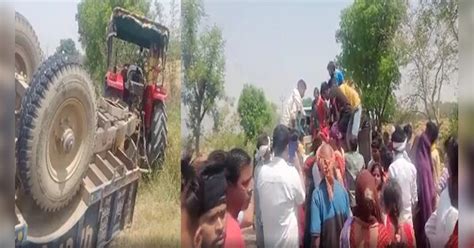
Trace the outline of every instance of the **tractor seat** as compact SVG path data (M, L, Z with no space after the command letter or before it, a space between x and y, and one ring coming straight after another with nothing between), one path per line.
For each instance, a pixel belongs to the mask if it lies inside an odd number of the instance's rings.
M124 83L123 76L122 77L121 73L115 73L112 71L108 71L106 75L106 78L107 86L110 87L123 91L124 87Z

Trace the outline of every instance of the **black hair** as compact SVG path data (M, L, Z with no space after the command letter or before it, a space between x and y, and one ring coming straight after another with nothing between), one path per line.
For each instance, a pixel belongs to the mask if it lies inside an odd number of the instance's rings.
M413 132L411 124L406 124L403 128L404 131L408 140L410 140L412 136L412 132Z
M324 92L329 90L330 89L329 84L325 81L323 82L322 82L320 87L321 91L320 89L321 94Z
M191 166L190 161L191 160L183 159L181 161L181 208L188 213L190 222L190 227L187 228L195 229L199 223L201 200L203 200L199 198L200 184L193 166Z
M278 124L273 131L273 150L276 156L278 156L282 154L287 148L289 143L290 135L290 133L289 128L281 124Z
M297 82L297 86L300 87L304 87L306 90L307 86L304 80L302 79L301 79Z
M402 128L398 125L395 127L395 131L392 133L391 140L394 142L398 142L400 143L405 141L406 140L406 136L405 133Z
M448 163L450 171L450 175L457 177L458 175L458 142L457 137L453 136L450 136L445 140L444 145L445 152L446 152L448 157L449 163Z
M334 77L330 78L328 81L328 86L330 90L332 87L337 87L336 78Z
M383 204L385 207L388 215L394 226L395 234L396 236L399 232L399 219L403 205L402 200L402 191L400 186L398 182L394 179L390 179L385 185L383 189ZM407 245L402 243L403 241L399 242L393 243L389 247L404 247Z
M332 61L330 61L327 66L327 70L333 73L335 71L336 67L335 63Z
M257 137L256 148L257 149L261 148L260 147L260 146L265 145L269 145L269 138L267 133L263 133L261 134Z
M298 131L299 130L293 129L291 129L290 134L290 141L298 141L298 138L299 140L300 135Z
M370 172L373 176L373 173L378 167L381 178L381 183L383 186L384 182L384 178L383 174L385 170L384 169L380 163L376 162L372 165L372 166L370 170ZM380 190L379 185L377 185L377 190Z
M319 95L319 91L318 87L314 87L313 94L314 96L314 92L318 92L318 96Z
M226 159L228 155L228 153L223 150L218 149L211 152L208 156L207 160L218 162L224 162Z
M439 133L439 130L436 124L431 121L428 121L426 124L426 132L431 143L434 143L438 137Z
M356 138L352 138L350 139L349 140L349 147L350 151L354 152L357 151L358 145L358 139Z
M384 146L379 150L380 152L380 160L381 164L384 169L384 171L388 171L388 169L390 165L393 161L393 155L391 151L387 148Z
M445 140L444 145L444 149L447 155L448 159L448 165L449 171L450 181L456 185L450 185L456 187L458 183L458 142L457 137L453 136L450 136ZM459 189L455 188L449 191L450 195L451 202L453 206L458 207L458 190Z
M238 180L240 176L240 171L243 166L250 166L252 161L250 155L242 149L238 148L234 148L228 152L228 154L227 158L225 162L226 176L226 178L228 182L233 184L237 183Z
M199 219L203 215L209 210L216 206L225 199L225 193L228 185L224 176L226 171L225 170L225 161L213 160L206 160L202 166L199 169L197 173L197 180L198 184L197 195L197 200L194 201L195 204L190 204L189 207L191 208L188 212L191 217Z

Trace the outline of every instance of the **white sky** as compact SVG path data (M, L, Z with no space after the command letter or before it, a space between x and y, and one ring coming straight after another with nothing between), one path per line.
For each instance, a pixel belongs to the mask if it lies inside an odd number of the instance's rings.
M52 55L59 44L59 40L70 38L74 40L76 44L76 48L83 52L83 50L79 42L78 26L75 17L77 13L77 4L81 1L77 0L58 0L54 1L28 0L18 0L13 3L14 9L25 16L33 27L39 39L41 47L45 55ZM168 16L169 8L169 4L172 0L161 0L164 7L164 13ZM180 4L179 0L176 2Z
M267 97L280 107L282 99L287 97L300 78L304 79L308 85L306 96L312 95L312 90L315 86L319 87L321 82L328 79L326 64L341 52L340 44L336 43L335 36L336 31L339 27L340 12L353 2L349 0L331 1L327 0L313 1L295 1L283 0L275 1L211 0L205 2L205 9L208 16L206 21L207 25L215 24L222 29L225 42L226 70L226 90L227 94L237 99L244 84L249 83L265 89ZM454 84L458 84L456 75L451 86L447 86L442 93L442 100L451 101L456 99ZM401 88L398 94L408 93L407 78L403 76Z

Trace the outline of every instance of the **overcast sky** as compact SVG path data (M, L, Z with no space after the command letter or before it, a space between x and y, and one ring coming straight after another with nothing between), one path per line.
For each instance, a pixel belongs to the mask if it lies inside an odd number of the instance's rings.
M237 99L244 84L249 83L265 89L266 96L280 106L281 100L287 97L300 78L305 80L308 85L306 96L312 95L312 90L315 86L319 87L321 82L328 79L328 74L326 68L327 63L340 53L341 49L335 38L335 33L339 26L340 15L342 10L350 5L353 1L345 0L331 1L327 0L299 1L250 1L212 0L205 2L205 10L208 15L206 21L207 25L215 24L222 29L225 42L226 70L226 80L225 85L227 94ZM446 87L441 99L450 101L454 100L455 92L453 87ZM401 92L406 92L408 87L402 87Z
M82 52L84 52L79 42L78 26L75 17L77 13L77 4L81 1L77 0L61 0L52 1L38 0L34 1L18 0L13 3L14 9L25 16L33 27L39 39L41 47L45 55L52 55L55 51L61 39L72 38L76 43L76 47ZM169 4L172 0L160 0L164 7L164 14L166 15L169 11Z

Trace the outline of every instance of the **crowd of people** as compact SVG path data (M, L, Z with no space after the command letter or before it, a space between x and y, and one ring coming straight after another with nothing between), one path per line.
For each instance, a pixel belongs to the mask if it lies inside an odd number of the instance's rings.
M215 150L205 158L192 160L190 155L182 157L181 213L182 219L182 247L245 247L243 228L251 225L256 232L256 247L457 247L458 205L458 145L456 136L452 136L442 141L444 158L442 160L437 146L439 129L433 122L428 121L424 132L414 136L411 124L397 125L382 134L373 131L369 162L359 153L358 140L362 110L360 91L354 88L353 82L344 79L343 71L336 69L335 63L329 62L328 67L330 79L314 90L310 125L312 145L308 156L301 141L302 130L299 121L304 114L302 103L307 84L301 79L291 95L283 112L281 124L275 127L271 136L263 133L257 137L254 158L238 147L229 151Z

